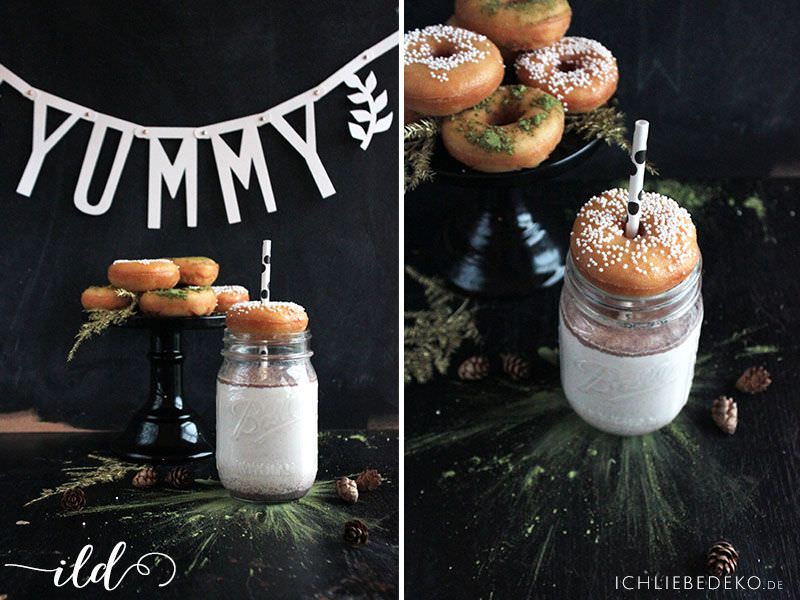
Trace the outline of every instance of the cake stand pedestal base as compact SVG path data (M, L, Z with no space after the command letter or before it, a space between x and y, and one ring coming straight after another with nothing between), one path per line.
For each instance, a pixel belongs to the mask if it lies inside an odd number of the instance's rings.
M544 222L534 215L529 206L531 193L517 188L487 188L481 190L477 201L457 215L445 230L445 249L449 260L445 270L445 277L457 287L472 294L500 297L527 295L537 289L549 287L561 281L564 271L564 248L552 239Z
M150 362L151 379L147 402L134 416L124 432L114 444L115 453L129 460L156 463L178 463L206 458L213 454L213 449L205 440L195 414L188 406L183 393L183 371L182 330L187 329L200 329L219 328L224 326L224 316L213 315L208 317L176 318L159 318L135 317L122 325L128 328L144 328L150 331L150 351L148 355Z

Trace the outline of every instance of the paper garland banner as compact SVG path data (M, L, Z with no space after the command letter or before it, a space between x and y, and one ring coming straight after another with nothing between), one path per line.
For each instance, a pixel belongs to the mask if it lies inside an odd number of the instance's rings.
M172 127L144 126L98 112L35 88L0 63L0 85L6 83L33 102L33 124L32 151L17 187L17 193L30 197L47 154L79 120L91 121L93 125L74 193L74 206L87 215L99 216L107 212L112 204L123 168L134 138L147 139L149 144L148 203L148 228L157 229L161 226L162 198L162 179L173 199L177 196L182 181L185 185L186 218L188 227L197 227L197 140L210 140L212 147L228 223L239 223L241 218L233 179L234 175L245 189L250 189L251 171L255 174L267 212L276 212L277 206L258 129L269 124L303 157L322 198L331 197L336 191L317 151L315 124L315 103L343 83L358 91L347 97L353 104L366 104L366 110L353 110L350 115L358 123L348 123L349 134L359 142L362 150L366 150L375 134L387 131L391 127L393 112L380 116L388 102L386 90L373 97L378 82L371 71L362 83L356 72L399 44L399 32L395 32L360 54L316 86L281 103L258 113L223 122L196 127ZM98 200L94 203L87 196L106 132L112 128L121 133L110 172ZM305 136L301 136L286 120L285 115L303 108L305 117ZM51 107L68 114L67 118L47 136L47 112ZM162 139L181 139L180 149L174 161L170 161L161 143ZM221 136L235 131L241 132L241 143L237 152Z

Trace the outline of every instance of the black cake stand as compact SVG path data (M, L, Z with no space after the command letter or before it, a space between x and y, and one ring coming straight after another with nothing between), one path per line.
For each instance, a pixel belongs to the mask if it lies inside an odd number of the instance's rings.
M183 394L182 377L182 332L186 330L217 329L224 327L226 317L222 314L199 317L153 318L142 316L133 317L122 324L122 328L145 329L150 331L150 351L148 355L150 361L151 381L146 403L134 416L124 432L115 444L115 451L123 457L137 461L168 463L177 463L205 458L213 455L213 449L204 438L194 413L189 407Z
M598 139L587 141L575 133L567 132L550 157L536 168L506 173L482 173L469 168L452 158L439 141L432 159L432 166L437 182L447 184L455 194L461 195L459 188L471 188L478 195L471 201L459 202L459 209L452 212L444 229L444 270L446 278L458 288L471 294L494 297L524 296L557 283L563 278L565 252L564 245L555 240L548 232L547 216L539 208L538 184L554 178L584 162L602 142Z

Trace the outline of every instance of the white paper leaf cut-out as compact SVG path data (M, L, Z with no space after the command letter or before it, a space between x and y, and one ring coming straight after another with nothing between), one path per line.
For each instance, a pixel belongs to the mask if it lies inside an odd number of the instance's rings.
M362 85L360 80L357 74L353 73L346 76L344 80L345 83L348 87L356 89L362 89Z
M351 136L357 140L365 140L367 134L362 127L356 124L352 123L348 123L349 129Z
M379 112L386 108L388 100L388 94L385 89L375 100L375 108L376 112Z
M347 96L348 100L355 104L359 104L367 102L369 95L361 92L356 92L358 93L351 94Z
M374 72L370 72L366 80L365 81L365 85L368 92L371 93L375 90L377 83L376 76L375 78Z
M390 128L393 118L393 113L388 114L377 121L374 127L374 133L377 133L386 131Z
M388 103L388 95L385 89L376 97L372 95L378 85L374 72L370 72L363 83L357 75L348 76L344 81L348 87L359 90L359 92L348 95L348 100L354 104L367 104L367 110L351 110L351 115L357 122L365 124L365 127L352 122L348 123L350 134L354 139L361 142L360 146L362 150L366 150L375 134L387 131L391 126L393 119L393 111L381 117L380 113L385 109Z
M357 122L362 123L369 122L372 117L371 112L364 110L354 110L350 113Z

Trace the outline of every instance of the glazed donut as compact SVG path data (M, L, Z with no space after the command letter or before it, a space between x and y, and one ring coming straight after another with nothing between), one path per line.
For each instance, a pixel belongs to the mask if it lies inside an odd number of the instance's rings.
M520 55L515 64L517 75L520 81L527 85L539 88L559 98L568 113L585 113L605 104L616 92L619 75L616 59L608 49L597 41L581 37L566 37L550 46Z
M113 286L136 292L142 292L159 289L166 289L174 287L178 282L180 277L179 266L167 259L143 259L139 260L117 260L108 267L108 280Z
M216 312L224 313L233 305L241 302L245 302L249 300L249 293L247 289L238 285L228 285L224 286L213 286L212 289L216 295L217 301Z
M500 84L504 75L504 65L499 51L495 45L484 36L461 28L444 25L434 25L421 30L414 30L404 35L404 92L405 104L408 109L423 115L441 116L453 114L472 106L489 96Z
M442 128L443 143L453 157L476 170L486 172L503 172L535 167L548 157L561 139L564 128L564 113L560 102L552 96L540 90L520 85L501 87L488 98L474 107L443 121Z
M226 314L226 327L234 332L265 336L277 334L298 333L306 330L308 323L308 317L303 307L291 302L272 302L250 301L237 304L230 308Z
M181 257L169 259L180 267L180 277L179 282L182 285L195 286L209 286L215 282L219 272L219 265L212 259L205 257Z
M631 240L624 235L627 214L628 190L616 188L590 199L579 211L571 232L570 255L579 272L591 283L609 293L634 297L655 295L670 289L685 279L692 271L700 258L695 227L688 212L673 200L665 196L648 192L642 192L639 234Z
M143 314L148 316L165 317L185 317L210 315L216 309L216 295L210 287L200 287L193 286L181 288L163 289L145 292L139 300L139 306Z
M570 25L572 12L567 0L455 0L455 17L461 26L487 36L497 44L511 50L530 50L550 45L563 37Z
M84 290L81 295L81 304L85 310L118 310L126 307L131 304L132 297L118 294L119 289L108 285L106 286L91 286Z

